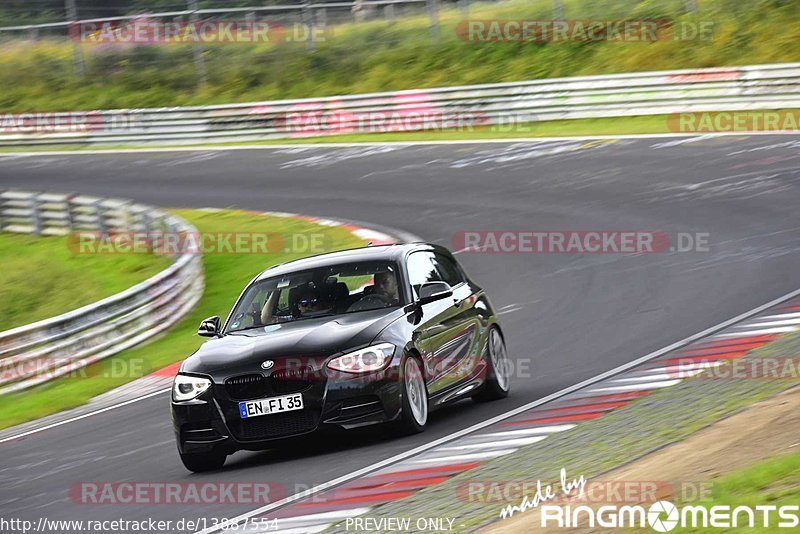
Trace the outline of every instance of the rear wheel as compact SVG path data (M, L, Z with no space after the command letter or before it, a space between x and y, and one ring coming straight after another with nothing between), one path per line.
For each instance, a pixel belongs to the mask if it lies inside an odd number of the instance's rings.
M419 361L413 357L407 357L402 366L402 407L400 425L402 431L409 434L418 433L424 431L427 422L428 412L428 396L424 378Z
M222 468L226 460L226 453L217 451L212 451L205 453L179 453L183 465L189 470L193 472L203 472L215 470Z
M495 400L507 397L510 389L510 382L508 358L504 342L498 328L492 327L489 332L487 342L485 349L485 358L488 366L487 373L487 378L480 392L473 396L473 399L479 402Z

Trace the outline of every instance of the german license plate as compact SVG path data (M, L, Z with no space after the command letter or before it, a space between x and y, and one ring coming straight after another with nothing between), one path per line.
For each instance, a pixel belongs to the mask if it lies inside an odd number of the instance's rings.
M302 394L294 394L257 400L239 402L239 412L242 419L303 409L303 401Z

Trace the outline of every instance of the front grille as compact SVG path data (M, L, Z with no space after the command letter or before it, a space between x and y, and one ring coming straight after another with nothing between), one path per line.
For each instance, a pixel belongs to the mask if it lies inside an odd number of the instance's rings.
M245 440L268 439L293 435L311 431L315 429L319 420L319 412L315 410L302 410L292 412L280 413L233 421L231 430L238 439Z
M277 394L284 394L300 392L310 388L314 382L320 380L311 367L305 366L297 369L292 369L276 370L270 377L270 385L272 390Z
M260 374L250 374L233 377L225 381L225 388L228 395L231 399L240 400L256 399L268 395L265 377Z

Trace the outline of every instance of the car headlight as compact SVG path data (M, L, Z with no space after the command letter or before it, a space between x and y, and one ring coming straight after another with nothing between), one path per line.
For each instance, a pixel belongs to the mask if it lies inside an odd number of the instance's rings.
M173 385L173 399L176 401L183 401L192 400L207 390L211 385L211 380L203 378L179 374L175 378Z
M379 370L386 366L394 355L395 347L392 343L384 343L358 350L333 359L327 364L328 368L338 371L349 373L365 373Z

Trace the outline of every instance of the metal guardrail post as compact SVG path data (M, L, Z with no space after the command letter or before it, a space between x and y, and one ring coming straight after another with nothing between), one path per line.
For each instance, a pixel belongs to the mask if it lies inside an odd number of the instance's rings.
M140 214L140 219L143 230L150 240L152 239L151 235L153 230L151 219L149 212L143 210Z
M102 235L106 235L107 231L107 227L103 211L102 204L102 200L98 199L92 205L94 209L96 231Z
M207 85L207 73L202 45L196 41L193 44L193 57L199 86L203 86ZM189 18L190 23L194 24L199 20L197 0L187 0L187 6L190 11Z
M304 2L301 14L304 27L304 33L306 37L306 49L311 52L316 51L316 47L314 31L314 13L308 2Z
M395 22L394 4L387 4L384 8L384 16L386 20L389 25L393 25Z
M461 12L462 17L467 18L468 18L470 10L470 0L456 0L458 1L458 5Z
M66 220L67 228L69 232L73 232L75 228L75 223L73 211L74 209L74 194L69 194L65 199Z
M564 8L562 0L553 0L553 20L564 20Z
M75 73L78 78L82 78L85 74L85 67L83 53L80 42L76 42L72 41L73 61ZM65 0L65 6L67 17L71 24L75 24L79 20L78 17L77 8L75 0Z
M326 31L327 27L327 10L323 3L322 7L316 7L316 9L314 21L316 26L324 32ZM313 37L316 40L316 32L315 30ZM326 39L323 32L323 40Z
M41 202L39 198L39 194L37 193L32 195L30 202L31 202L31 220L35 235L42 235L42 219L40 209L41 211Z
M431 39L434 44L438 43L440 38L438 12L438 0L427 0L428 11L429 15L430 23Z

